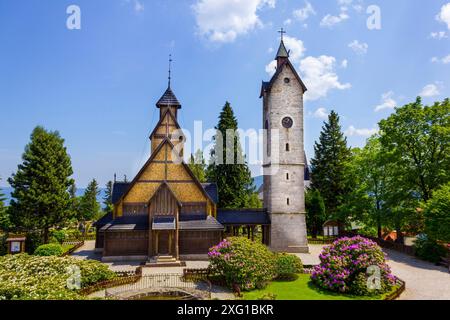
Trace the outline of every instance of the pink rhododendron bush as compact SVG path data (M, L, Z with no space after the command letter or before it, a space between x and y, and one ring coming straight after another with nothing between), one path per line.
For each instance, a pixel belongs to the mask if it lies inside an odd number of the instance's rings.
M245 238L239 237L233 237L224 240L216 246L212 247L209 252L210 266L212 273L222 278L230 288L237 286L243 290L251 290L257 288L262 288L276 276L275 255L264 244L253 242Z
M360 236L350 238L342 238L335 241L331 246L325 247L320 256L321 263L314 268L311 278L316 285L327 290L344 293L349 293L357 295L370 295L381 294L390 291L395 284L395 278L391 273L390 268L385 261L385 255L379 246L375 242Z

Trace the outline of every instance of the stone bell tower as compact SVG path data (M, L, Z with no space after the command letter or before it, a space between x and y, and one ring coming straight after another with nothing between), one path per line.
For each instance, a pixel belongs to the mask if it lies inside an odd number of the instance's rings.
M307 234L305 218L304 175L305 167L304 144L304 120L303 95L307 89L289 59L289 52L286 48L283 39L284 30L281 30L281 41L276 57L277 65L275 73L270 81L262 84L261 96L263 100L263 127L268 131L264 141L265 149L265 156L263 168L264 172L264 207L268 212L271 219L270 246L273 251L295 253L308 252Z

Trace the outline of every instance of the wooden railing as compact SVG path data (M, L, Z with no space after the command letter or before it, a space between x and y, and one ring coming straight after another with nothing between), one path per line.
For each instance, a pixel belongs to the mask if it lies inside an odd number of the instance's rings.
M410 255L414 256L415 255L415 251L413 246L410 246L399 243L388 241L374 237L364 235L351 232L343 232L342 236L354 237L359 235L363 237L371 240L377 243L380 247L397 251Z
M116 278L109 280L100 282L88 287L84 288L79 293L83 295L88 295L97 291L118 286L135 283L141 279L142 275L142 267L138 267L134 273L134 274L127 273L128 275L122 277L123 272L116 272L119 276Z
M64 256L68 256L70 255L80 248L84 245L84 241L75 241L71 242L63 242L63 245L73 245L73 247L67 251L62 254L63 258Z

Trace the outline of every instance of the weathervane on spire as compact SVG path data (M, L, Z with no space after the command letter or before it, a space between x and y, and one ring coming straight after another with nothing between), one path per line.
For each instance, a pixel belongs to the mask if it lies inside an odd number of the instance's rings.
M286 35L286 31L282 28L280 28L282 29L277 32L280 33L281 37L281 41L283 41L283 37L285 33Z
M168 86L170 89L171 85L171 66L173 59L172 61L172 56L170 53L169 58L169 63L168 78Z

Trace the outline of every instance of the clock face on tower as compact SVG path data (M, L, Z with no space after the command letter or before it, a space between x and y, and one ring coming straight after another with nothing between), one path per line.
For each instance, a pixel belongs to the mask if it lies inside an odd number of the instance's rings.
M293 122L292 118L288 117L286 117L282 119L282 123L283 127L288 129L292 127L293 126Z

